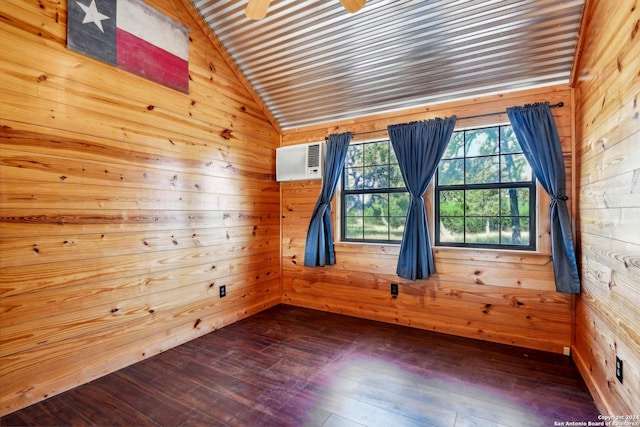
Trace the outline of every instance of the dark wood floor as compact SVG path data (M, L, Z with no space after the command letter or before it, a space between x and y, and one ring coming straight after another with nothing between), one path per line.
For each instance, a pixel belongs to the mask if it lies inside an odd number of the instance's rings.
M461 338L284 305L280 305L137 364L1 418L0 425L77 426L281 426L553 426L555 422L597 420L597 410L571 359L564 356Z

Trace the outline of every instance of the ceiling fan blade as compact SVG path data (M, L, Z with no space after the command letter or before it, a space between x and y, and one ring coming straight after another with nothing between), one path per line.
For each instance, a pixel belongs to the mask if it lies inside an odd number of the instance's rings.
M270 0L249 0L247 7L245 11L245 15L249 18L254 20L258 20L262 19L266 16L267 12L270 2Z
M340 0L340 1L342 5L348 13L354 13L358 11L364 7L366 3L366 0Z

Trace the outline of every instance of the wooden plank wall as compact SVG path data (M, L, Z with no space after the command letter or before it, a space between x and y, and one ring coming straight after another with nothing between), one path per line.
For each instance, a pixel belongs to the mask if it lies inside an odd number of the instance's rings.
M427 280L412 281L401 280L395 275L398 245L338 243L336 247L336 265L316 268L303 267L305 237L311 213L319 193L320 184L317 180L282 184L283 246L283 303L297 305L480 339L557 352L572 344L573 296L555 292L549 242L548 196L540 195L540 253L435 248L435 262L438 273ZM328 134L347 131L362 132L385 129L387 125L455 114L460 117L504 111L506 107L547 100L553 103L563 101L566 105L553 111L564 149L568 182L572 182L571 168L573 144L571 90L563 86L490 96L320 126L283 131L283 145L320 141ZM458 127L473 127L509 122L504 114L470 120L459 120ZM390 282L400 282L398 299L390 298ZM431 189L427 194L427 208L432 209ZM353 139L373 138L376 134L367 134Z
M589 12L576 89L576 148L579 207L578 217L583 291L576 303L576 330L575 359L601 411L613 415L640 414L640 179L640 2L627 0L619 2L601 0L594 2ZM617 354L623 361L623 384L615 378L615 358Z
M155 354L271 306L280 302L280 192L274 177L275 148L280 144L280 133L220 51L188 0L153 0L148 2L190 29L190 95L182 94L83 56L66 49L66 0L1 0L0 5L0 177L0 254L0 416ZM219 285L227 286L227 297L219 298Z

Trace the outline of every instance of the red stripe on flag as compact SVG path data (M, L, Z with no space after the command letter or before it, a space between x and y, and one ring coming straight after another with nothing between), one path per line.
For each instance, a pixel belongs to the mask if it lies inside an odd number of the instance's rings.
M117 27L116 39L117 43L117 61L118 67L135 74L188 94L188 61L187 61L164 50Z

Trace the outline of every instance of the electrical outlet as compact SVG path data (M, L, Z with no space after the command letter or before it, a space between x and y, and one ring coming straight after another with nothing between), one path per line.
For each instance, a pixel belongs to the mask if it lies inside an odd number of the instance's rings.
M616 377L620 383L623 383L623 362L617 355L616 357Z
M219 294L220 298L222 298L226 296L226 285L221 285L219 289Z
M396 297L398 296L398 283L391 283L390 286L390 290L391 296L395 298Z

